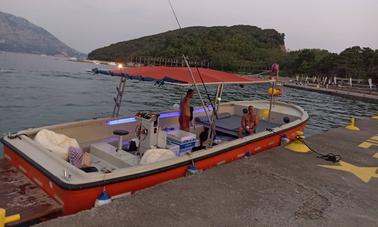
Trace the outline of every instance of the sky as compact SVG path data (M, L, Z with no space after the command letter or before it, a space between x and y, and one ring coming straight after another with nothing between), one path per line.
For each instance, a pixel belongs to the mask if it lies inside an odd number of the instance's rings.
M182 27L195 26L227 26L243 24L275 29L281 33L285 33L286 48L290 50L309 48L315 48L326 49L332 52L340 52L346 48L356 45L378 49L378 0L221 0L171 0ZM23 17L35 24L44 28L71 47L82 52L87 53L94 49L118 42L176 29L178 26L173 16L167 0L28 0L0 0L0 11Z

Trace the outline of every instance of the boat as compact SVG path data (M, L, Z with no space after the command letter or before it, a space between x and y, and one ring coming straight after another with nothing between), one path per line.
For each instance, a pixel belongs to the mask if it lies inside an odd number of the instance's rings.
M121 77L112 117L79 121L23 130L3 136L0 141L4 144L4 157L33 181L62 206L66 215L92 208L103 197L115 199L157 184L185 176L236 160L246 158L280 145L284 142L295 139L297 131L303 131L309 116L301 107L293 104L269 100L253 100L221 102L224 86L231 84L251 84L274 83L274 79L266 79L255 77L245 77L205 68L150 66L146 67L122 69L122 68L106 71L97 70L97 73ZM140 112L132 116L118 116L125 84L127 80L155 83L160 86L183 86L196 89L201 86L217 86L217 92L211 104L194 108L192 125L189 132L180 130L178 122L179 112L175 110L158 113ZM258 111L260 120L256 133L240 138L235 134L240 126L240 120L244 109L251 105ZM98 171L87 172L67 161L67 153L76 144L91 160L91 167ZM208 146L197 151L193 151L201 133L207 130L211 134ZM62 149L59 144L49 145L42 141L60 140L72 147Z

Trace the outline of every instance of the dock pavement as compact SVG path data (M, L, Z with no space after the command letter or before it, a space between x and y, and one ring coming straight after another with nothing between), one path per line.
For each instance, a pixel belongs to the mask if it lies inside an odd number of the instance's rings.
M176 180L137 192L127 197L118 199L107 205L78 213L74 215L59 218L39 224L39 226L197 226L378 226L378 121L370 118L357 120L357 126L361 131L352 131L342 128L332 129L325 133L312 136L305 139L308 145L317 152L338 154L342 156L342 160L338 163L334 163L317 158L316 153L298 153L287 150L283 146L254 156L229 163L201 172L195 175Z
M37 185L16 168L11 165L6 159L0 159L0 208L6 209L6 216L20 214L21 220L7 224L6 226L12 226L17 225L24 226L28 226L36 223L63 215L63 208L56 201L51 198ZM2 224L0 219L0 226Z

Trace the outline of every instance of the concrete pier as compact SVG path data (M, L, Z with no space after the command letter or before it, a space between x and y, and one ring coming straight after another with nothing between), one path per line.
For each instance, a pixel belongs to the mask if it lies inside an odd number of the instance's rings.
M343 157L341 162L334 163L319 159L315 153L296 153L281 147L244 159L210 169L196 175L176 180L147 189L117 200L108 205L81 212L75 215L63 217L40 224L40 226L176 226L378 226L378 120L370 119L357 120L357 125L362 131L351 131L344 128L333 129L323 134L316 135L306 139L308 145L318 152L339 154Z
M6 210L7 215L21 214L21 218L19 221L8 224L7 226L19 225L26 226L63 215L63 208L55 201L51 198L37 185L28 178L20 171L14 167L5 159L0 159L0 207Z
M299 85L291 83L285 83L284 86L287 87L304 90L333 95L339 96L351 99L363 101L373 103L377 103L378 105L378 96L375 91L375 93L369 94L356 92L349 90L339 90L331 88L319 87L303 85Z

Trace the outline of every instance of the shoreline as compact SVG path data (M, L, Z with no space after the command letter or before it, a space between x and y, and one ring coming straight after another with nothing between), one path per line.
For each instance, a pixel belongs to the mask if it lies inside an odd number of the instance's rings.
M286 87L303 90L321 93L337 96L338 96L350 99L362 101L372 103L378 104L378 95L369 94L345 90L341 90L330 88L314 87L306 85L299 85L292 83L284 83L285 88Z

